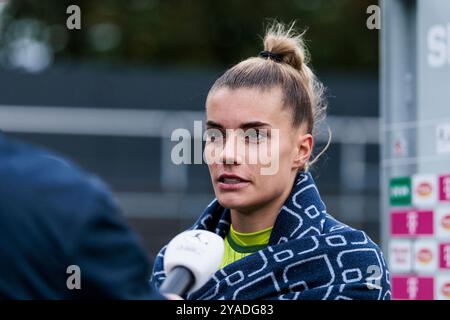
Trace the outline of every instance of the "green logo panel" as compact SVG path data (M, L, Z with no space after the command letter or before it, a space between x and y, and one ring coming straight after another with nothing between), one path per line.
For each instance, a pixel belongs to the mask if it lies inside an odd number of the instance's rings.
M410 206L412 201L412 194L411 177L399 177L397 178L392 178L390 181L389 190L390 204L393 206Z

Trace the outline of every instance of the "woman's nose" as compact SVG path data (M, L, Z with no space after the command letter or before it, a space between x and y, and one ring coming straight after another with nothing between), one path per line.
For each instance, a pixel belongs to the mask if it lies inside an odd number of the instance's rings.
M222 164L242 164L243 159L243 155L245 152L245 147L243 139L240 136L233 133L227 134L227 136L221 154L221 160Z

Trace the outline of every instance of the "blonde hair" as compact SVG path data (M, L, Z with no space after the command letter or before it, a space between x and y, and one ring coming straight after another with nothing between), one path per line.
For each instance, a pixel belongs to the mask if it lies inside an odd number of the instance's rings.
M262 90L267 90L279 86L283 92L283 105L291 109L293 116L292 124L296 127L306 124L308 133L315 135L318 122L325 119L327 105L324 96L324 86L317 78L309 66L309 55L303 40L303 33L299 34L294 29L295 21L287 27L276 21L268 27L263 41L264 45L264 54L244 60L226 71L222 76L217 79L210 90L209 94L218 89L226 87L231 89L246 88L258 88ZM331 138L331 133L329 129L329 141L323 150L306 166L305 171L321 156L329 146Z

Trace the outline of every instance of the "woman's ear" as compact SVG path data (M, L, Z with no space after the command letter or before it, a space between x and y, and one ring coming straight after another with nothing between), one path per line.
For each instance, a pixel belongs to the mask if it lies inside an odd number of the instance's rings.
M299 133L297 137L297 141L295 150L296 154L294 155L293 168L297 169L300 168L304 168L307 164L310 158L312 152L313 146L313 136L310 134L305 134Z

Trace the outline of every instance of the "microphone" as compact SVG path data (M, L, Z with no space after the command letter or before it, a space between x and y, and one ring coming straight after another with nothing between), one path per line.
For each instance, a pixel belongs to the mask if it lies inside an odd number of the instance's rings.
M222 238L216 234L209 231L201 230L189 230L178 235L170 241L166 249L164 257L164 270L167 276L160 288L160 293L171 293L180 296L185 296L188 292L197 290L204 285L219 268L224 254L224 242Z

